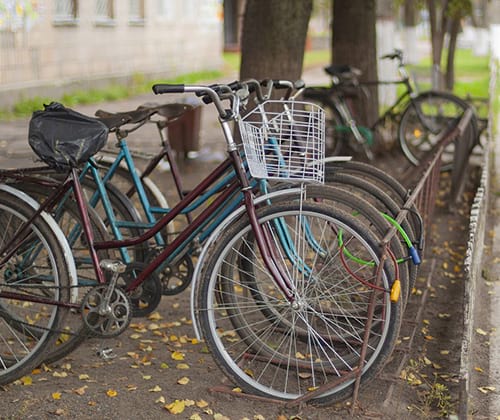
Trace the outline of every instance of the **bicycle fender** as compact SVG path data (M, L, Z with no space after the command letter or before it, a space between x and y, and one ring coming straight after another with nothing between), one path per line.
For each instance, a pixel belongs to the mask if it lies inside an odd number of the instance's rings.
M207 239L204 244L195 267L192 280L190 300L190 308L192 323L194 329L195 335L198 340L202 339L200 331L201 331L198 320L195 308L195 293L199 279L201 269L204 265L204 261L207 255L209 248L225 229L235 220L243 214L246 210L244 206L240 206L221 222ZM274 199L278 197L296 196L304 191L299 187L285 190L281 190L266 194L255 198L255 205L260 204L268 200Z
M70 282L71 286L77 286L78 282L76 267L71 249L64 234L55 220L49 214L42 210L41 216L53 231L60 243L63 249L64 257L70 277ZM17 198L19 198L35 210L39 209L39 203L27 194L11 186L4 184L0 184L0 190L12 195ZM71 302L77 302L78 294L78 290L76 287L72 287L71 292Z

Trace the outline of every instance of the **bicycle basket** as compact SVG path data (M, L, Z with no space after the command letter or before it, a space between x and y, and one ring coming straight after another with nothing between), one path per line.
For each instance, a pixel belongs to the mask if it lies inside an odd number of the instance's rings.
M325 120L324 111L318 106L311 103L296 101L286 101L268 100L238 120L239 128L250 173L254 178L287 180L324 183L325 127Z
M53 102L48 105L44 105L45 110L34 112L29 125L29 143L34 152L51 167L60 171L66 170L70 167L75 167L85 162L105 145L108 135L108 128L98 119L84 115L65 107L61 103Z

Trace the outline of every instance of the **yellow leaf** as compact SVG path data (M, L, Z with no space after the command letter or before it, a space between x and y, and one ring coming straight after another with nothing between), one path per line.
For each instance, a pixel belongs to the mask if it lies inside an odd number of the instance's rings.
M153 377L150 375L143 375L143 379L145 380L149 380Z
M37 368L38 369L33 369L31 373L34 375L40 374L41 373L41 369Z
M141 335L139 334L133 333L135 334L132 334L131 333L130 338L135 340L136 339L142 338L141 337Z
M169 367L167 363L163 362L162 362L160 366L161 369L168 369Z
M117 391L113 389L110 389L106 391L106 395L109 397L116 397L118 393Z
M53 373L53 376L56 377L63 378L68 376L67 372L57 372L57 371Z
M189 383L190 381L191 380L187 377L183 377L181 378L176 382L181 385L185 385Z
M208 406L209 405L206 401L202 399L203 400L200 400L196 402L196 406L199 408L204 408Z
M156 385L156 386L148 390L151 392L161 392L162 390L162 388L158 385Z
M148 317L148 319L153 321L157 321L162 319L162 317L158 311L151 313Z
M80 380L87 380L89 379L89 375L87 374L80 374L79 377Z
M157 403L165 404L166 402L165 398L162 396L161 396L154 402Z
M191 344L192 344L194 345L199 344L199 340L195 338L192 338L191 340Z
M53 394L52 392L52 397L54 400L58 400L61 399L61 393L59 392L54 392Z
M482 373L485 371L480 367L474 367L474 369L478 372Z
M181 364L177 364L176 368L180 370L185 370L190 369L189 365L184 363L179 363Z
M180 361L184 360L184 356L185 357L183 353L176 351L175 351L171 354L171 358L174 360Z
M213 417L214 419L215 420L230 420L229 417L227 417L220 413L215 413Z
M179 400L175 400L175 401L169 404L164 406L164 408L168 410L171 414L179 414L183 412L185 408L185 404L184 401Z
M189 420L202 420L201 416L198 414L196 413L192 415L189 418Z
M24 377L20 378L21 383L26 386L32 385L32 378L29 376L22 376Z
M184 399L185 406L188 407L195 405L195 401L194 400L186 399L185 401Z
M305 359L305 356L301 353L300 352L296 352L295 357L298 359Z
M478 334L483 335L488 335L488 333L480 328L477 328L476 331Z
M431 341L429 340L434 340L434 337L430 335L425 335L424 337L425 339Z
M242 393L242 392L241 388L237 387L236 387L232 389L232 392L241 393Z
M440 353L442 355L447 355L451 352L448 350L441 350Z

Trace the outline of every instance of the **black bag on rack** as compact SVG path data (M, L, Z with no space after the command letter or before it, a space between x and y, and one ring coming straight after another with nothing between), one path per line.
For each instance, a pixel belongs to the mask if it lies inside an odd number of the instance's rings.
M51 167L59 171L64 171L84 163L105 145L108 137L108 127L98 119L84 115L68 108L57 102L52 102L48 105L44 105L44 111L34 111L29 124L29 143L34 152L46 163Z

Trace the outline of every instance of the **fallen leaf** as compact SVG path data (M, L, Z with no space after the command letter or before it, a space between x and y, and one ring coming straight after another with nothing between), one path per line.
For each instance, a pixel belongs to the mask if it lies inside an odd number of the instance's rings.
M73 392L79 395L84 395L86 391L87 390L85 389L89 387L86 385L84 386L83 386L79 388L73 390Z
M185 404L184 401L180 400L175 400L175 401L169 404L164 406L164 408L168 410L171 414L179 414L183 412L185 408Z
M203 400L200 400L196 402L196 406L199 408L204 408L208 406L209 405L206 401L202 399Z
M490 392L492 392L496 390L496 388L492 386L487 386L483 387L478 387L478 390L483 393L486 394Z
M87 374L80 374L79 377L80 380L86 380L90 379L89 375Z
M109 397L116 397L118 393L117 391L113 389L110 389L106 391L106 395Z
M174 360L180 361L184 360L185 357L183 353L181 352L175 351L171 354L171 358Z
M181 364L177 364L176 368L180 370L185 370L190 369L190 366L189 365L184 363L179 363Z
M483 335L488 335L488 333L482 329L481 328L477 328L476 331L478 334Z
M183 377L179 379L178 378L177 383L181 385L185 385L189 383L190 381L191 380L187 377Z
M474 369L478 372L482 373L485 371L480 367L474 367Z
M189 418L189 420L202 420L201 416L198 414L196 413L192 415Z
M21 383L26 386L32 385L32 378L29 376L24 376L20 378Z
M155 403L158 403L165 404L166 402L165 398L162 396L160 396L156 401L155 399Z
M58 400L61 399L61 393L59 392L54 392L53 394L52 392L52 397L54 400Z
M148 390L151 392L161 392L162 390L162 388L158 385L156 385L156 386Z

